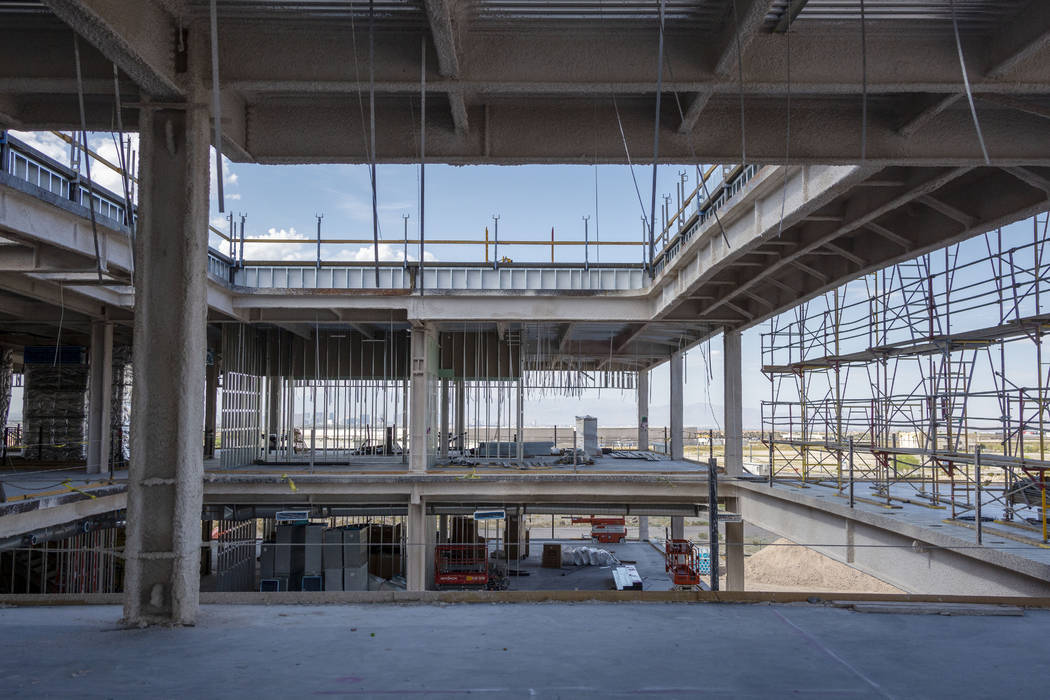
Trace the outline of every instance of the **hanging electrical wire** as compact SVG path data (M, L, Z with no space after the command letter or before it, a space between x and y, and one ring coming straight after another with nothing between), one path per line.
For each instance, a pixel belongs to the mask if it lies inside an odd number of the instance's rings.
M129 230L131 245L130 267L129 271L134 278L135 258L135 246L136 222L132 180L130 169L130 153L125 152L124 132L122 117L122 106L119 79L119 71L116 64L112 64L114 86L116 131L115 136L119 143L115 144L125 200L125 206L126 222ZM131 149L131 140L129 136L127 147L129 152Z
M374 0L369 0L369 98L370 120L370 165L372 200L373 239L373 249L375 269L375 285L377 289L380 285L379 262L379 239L377 195L376 166L375 102L375 74L374 33L375 11Z
M421 297L425 294L424 287L425 237L425 165L426 143L426 62L427 40L424 34L421 43L421 78L420 87L421 107L420 130L420 159L419 182L419 276L418 283Z
M664 30L664 16L665 0L659 0L659 28L658 51L657 80L657 88L655 104L652 176L651 201L649 227L648 254L648 270L650 279L655 277L654 263L655 259L655 214L659 145L660 119L663 78Z
M95 208L94 203L94 187L92 182L90 165L91 159L88 149L86 119L79 41L78 35L74 32L73 37L75 70L77 85L77 92L81 130L81 140L88 193L88 205L92 229L94 250L96 258L96 269L99 283L103 282L103 272L105 268L101 257Z
M949 0L954 35L962 76L972 118L975 128L983 156L985 164L990 164L990 160L988 154L978 116L976 111L971 88L966 67L955 9L955 0Z

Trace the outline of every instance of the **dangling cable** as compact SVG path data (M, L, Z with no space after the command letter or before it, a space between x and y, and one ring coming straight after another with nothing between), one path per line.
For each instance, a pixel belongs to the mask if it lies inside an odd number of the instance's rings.
M736 0L732 0L732 6L734 25L735 42L737 57L738 81L738 89L740 112L741 146L741 164L742 168L747 166L746 149L747 143L746 134L744 88L742 43L741 45L740 30Z
M654 233L658 159L659 155L659 137L662 90L663 57L664 49L664 14L665 0L659 0L659 30L658 53L657 88L655 104L654 133L651 202L649 226L648 257L648 264L650 280L655 277L654 263L655 257L655 240Z
M124 134L122 118L122 106L119 83L119 72L117 66L113 63L113 71L117 135L119 139L119 145L117 149L118 161L121 171L122 184L125 198L126 215L131 241L131 274L134 278L135 248L135 220L131 178L129 171L129 158L124 149ZM130 150L130 137L128 144Z
M626 157L641 211L643 220L648 224L648 218L640 192L640 189L631 159L627 142L621 119L615 94L612 94L612 100L620 134L623 142Z
M989 158L975 106L966 68L957 20L955 10L955 5L954 0L949 1L955 40L965 89L973 121L984 159L986 165L991 163Z
M790 153L791 133L791 65L790 61L791 55L790 38L791 16L789 11L787 18L787 23L784 34L786 50L787 93L786 118L786 139L785 146L784 171L782 187L781 208L777 235L778 239L782 236L786 204L786 195Z
M860 0L861 44L862 76L862 115L861 138L861 164L866 163L867 131L868 115L867 66L866 43L866 29L865 0ZM789 26L790 24L790 12L789 14Z
M378 242L379 238L378 229L377 187L376 174L375 97L374 20L375 16L374 7L374 0L369 0L369 79L370 137L370 162L372 197L373 239L373 248L375 268L375 285L378 290L380 283Z
M94 190L90 170L90 163L91 159L88 149L85 106L78 35L74 32L74 54L81 133L81 140L88 192L88 205L92 229L94 249L96 257L96 268L99 283L103 282L103 272L104 268L100 253L96 215L94 207Z
M421 297L425 294L424 290L425 238L425 172L426 120L426 60L427 40L424 34L421 44L421 89L420 154L419 206L420 233L419 238L419 277L418 281Z
M690 134L685 140L690 150L692 160L696 163L697 175L698 180L703 188L706 199L710 200L710 192L705 178ZM712 211L724 242L728 249L732 247L717 211L717 207L713 207ZM672 93L674 97L680 120L684 121L684 110L677 90L672 88ZM673 83L675 79L672 63L669 55L666 59L669 75Z
M214 146L215 150L218 209L220 213L225 213L224 202L222 158L222 139L221 104L219 78L218 49L217 18L216 0L210 0L211 67L212 81L212 107L214 126Z

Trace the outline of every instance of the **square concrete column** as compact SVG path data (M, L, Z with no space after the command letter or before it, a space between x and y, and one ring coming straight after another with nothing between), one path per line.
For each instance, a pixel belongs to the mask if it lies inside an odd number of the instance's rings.
M684 526L684 516L672 516L671 519L670 535L672 539L685 539Z
M520 375L517 383L516 402L516 459L521 462L524 458L524 384L523 377ZM520 345L519 347L519 356L520 354Z
M640 369L637 374L637 450L646 451L649 449L649 369Z
M683 433L684 427L683 421L684 403L683 355L680 351L672 354L670 361L670 458L676 460L684 460L684 437Z
M441 425L439 453L442 458L447 458L450 433L449 398L449 380L443 377L440 381L440 403Z
M456 448L461 451L465 449L466 417L465 409L466 403L465 381L461 379L456 379L455 396L456 406L455 410Z
M739 331L726 330L723 335L724 388L725 426L725 464L726 474L730 476L743 475L742 389L741 335Z
M649 521L648 516L639 516L639 533L638 537L639 541L646 542L649 538Z
M199 595L203 458L201 440L205 401L209 155L209 114L200 105L208 102L200 90L191 90L188 102L169 106L145 105L139 116L141 158L139 228L136 242L134 342L133 355L134 372L131 463L129 468L124 620L129 625L153 623L193 624L198 613ZM198 55L204 34L194 35Z
M424 472L429 467L431 458L436 452L436 443L433 431L435 421L435 375L438 363L436 331L423 327L416 327L411 330L411 348L410 425L409 466L411 471Z
M206 460L215 457L218 380L219 370L217 362L213 360L212 364L206 366L205 373L205 411L204 434L204 456Z
M109 471L111 444L112 374L113 354L113 323L106 321L93 321L91 329L91 341L89 375L88 443L86 469L88 474L97 474Z
M267 424L266 428L267 432L266 440L267 446L267 451L269 454L269 440L271 435L277 436L279 445L279 428L282 402L281 397L281 387L284 381L281 377L273 376L268 378L267 420Z
M744 526L742 522L725 522L724 527L726 567L726 584L725 589L731 591L745 591L744 554ZM732 512L739 513L738 501L734 498L726 500L726 509Z
M435 518L426 514L425 499L417 498L417 502L409 502L407 509L405 535L406 582L408 591L423 591L428 589L433 579L433 549L437 532Z

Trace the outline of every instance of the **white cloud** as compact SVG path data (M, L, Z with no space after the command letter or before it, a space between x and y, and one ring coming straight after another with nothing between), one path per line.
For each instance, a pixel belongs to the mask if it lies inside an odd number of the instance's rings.
M332 254L326 255L325 260L341 260L363 262L373 261L375 257L375 248L372 244L354 249L345 247ZM404 257L402 246L396 246L386 243L380 243L378 249L380 261L403 261ZM437 258L427 251L424 256L426 261L437 261ZM418 259L410 253L407 259L412 263Z

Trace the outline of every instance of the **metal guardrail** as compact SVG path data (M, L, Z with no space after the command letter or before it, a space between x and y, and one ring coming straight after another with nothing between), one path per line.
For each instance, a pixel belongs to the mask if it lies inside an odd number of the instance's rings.
M2 149L3 171L62 198L87 207L89 200L97 215L102 216L126 226L128 223L124 198L98 185L93 185L91 191L74 170L58 162L18 139L5 135Z
M690 195L682 209L671 218L660 237L667 242L658 253L654 262L654 274L659 274L671 260L675 258L706 222L714 217L716 212L743 189L757 173L761 166L753 163L746 166L727 167L728 176L712 188L708 186L710 196L705 196L703 183ZM683 219L686 208L695 196L697 202L696 209L688 218ZM681 221L681 228L677 233L670 235L671 228L677 221Z

